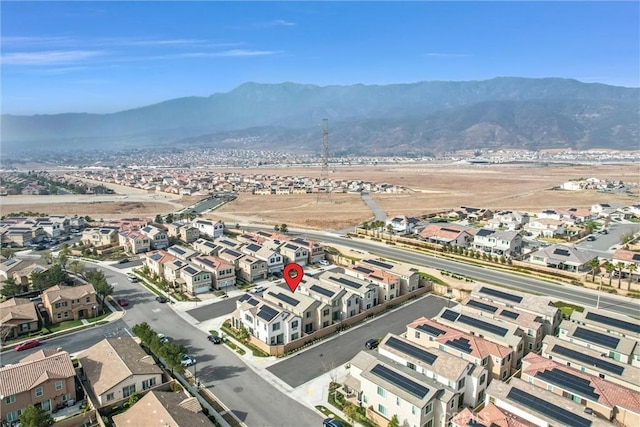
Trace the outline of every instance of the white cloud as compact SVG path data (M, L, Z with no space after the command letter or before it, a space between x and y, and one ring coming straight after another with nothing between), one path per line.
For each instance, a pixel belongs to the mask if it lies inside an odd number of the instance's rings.
M22 52L4 53L0 58L0 63L7 65L51 65L56 64L71 63L104 55L106 52L98 51L72 50L67 51L59 50L54 51Z

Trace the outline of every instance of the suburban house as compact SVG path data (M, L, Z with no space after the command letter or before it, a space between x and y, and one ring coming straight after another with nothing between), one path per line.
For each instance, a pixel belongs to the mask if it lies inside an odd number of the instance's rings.
M377 294L373 302L374 306L391 300L400 295L400 277L396 274L377 268L370 266L356 265L347 267L344 270L345 274L362 280L376 286L377 290Z
M507 412L527 421L530 425L542 427L564 425L574 427L582 426L587 427L612 427L610 422L586 413L582 405L560 396L548 390L529 383L519 378L512 378L508 383L500 381L494 381L487 387L485 403L492 403L502 411Z
M283 287L278 286L271 287L263 293L263 299L292 313L301 318L302 322L302 327L301 332L305 334L309 334L332 324L331 313L331 307L321 301L302 294L296 294L292 295L288 287Z
M140 229L140 232L145 235L149 238L150 242L151 249L157 250L160 249L166 249L169 245L169 240L166 231L152 225L148 225Z
M239 329L244 326L251 335L268 345L282 345L298 339L302 336L302 319L297 315L293 313L259 297L255 297L248 294L243 294L236 302L237 307L232 316L232 321L233 327Z
M284 258L286 264L292 263L296 263L302 266L306 266L308 262L309 250L304 246L296 244L290 242L286 242L278 249Z
M413 218L405 216L396 216L386 221L385 225L387 228L391 227L391 231L395 233L400 235L404 235L413 233L415 227L419 222L418 218Z
M426 348L436 348L486 369L490 375L487 381L494 379L507 379L511 370L511 362L514 356L514 349L498 344L476 335L461 331L429 319L422 317L407 325L406 339ZM484 385L484 380L481 378L480 385Z
M124 231L119 233L119 245L125 248L126 252L133 254L137 254L147 252L151 250L151 245L150 238L144 234L138 231L133 230L131 231Z
M238 251L243 247L243 242L240 241L226 236L225 236L215 239L215 243L222 247L222 248L235 250Z
M381 269L385 271L398 276L400 283L400 294L404 294L416 290L419 285L419 270L416 268L388 261L383 261L375 259L362 259L359 265L368 268Z
M81 242L95 247L110 246L117 246L119 243L118 231L116 229L103 227L104 228L89 228L84 230L81 237Z
M167 233L170 237L174 237L179 239L189 244L198 240L200 235L200 231L195 227L185 224L175 222L170 224L166 224L167 229Z
M431 243L461 247L468 247L473 240L473 236L469 230L455 224L449 224L429 223L418 235L420 239Z
M497 407L491 402L484 405L482 409L476 413L472 412L469 408L465 408L452 419L451 427L485 426L530 427L536 427L536 425L527 421L526 419L515 415Z
M72 287L56 285L47 289L42 292L43 305L49 316L50 323L58 323L68 320L76 320L98 316L99 305L96 292L92 284L86 284Z
M239 269L239 263L240 259L246 256L242 253L238 251L231 249L223 249L218 253L218 257L233 265L235 269Z
M44 273L49 270L49 266L40 264L37 262L43 263L47 261L41 260L35 260L37 261L29 264L24 263L20 263L20 268L16 269L11 272L11 276L15 280L17 284L26 285L30 285L32 281L32 273Z
M208 292L212 286L212 273L207 270L202 269L193 264L187 263L180 271L180 278L175 281L181 285L182 291L194 296L195 295Z
M491 219L493 213L491 210L483 208L477 208L473 207L461 206L459 210L463 213L463 217L467 219L470 222L474 222Z
M199 233L209 236L213 238L217 238L222 236L224 231L224 225L221 221L215 222L207 220L201 219L197 219L192 222L192 226L198 229Z
M194 257L200 255L196 251L188 247L180 245L174 245L167 248L167 252L171 255L175 257L184 261L190 261Z
M533 238L541 237L552 238L552 237L565 234L565 222L561 220L550 218L539 218L537 219L532 219L529 223L525 224L524 229L526 232L530 233Z
M523 212L507 210L509 211L502 211L494 213L493 217L487 221L487 227L493 229L497 229L511 231L515 231L521 229L524 225L528 223L530 219L529 214Z
M22 247L27 246L33 242L38 242L38 240L34 240L33 236L34 232L32 228L24 227L3 227L4 229L2 235L2 244L7 245L13 247ZM43 230L41 234L44 234Z
M184 391L180 392L173 392L153 390L147 393L131 407L124 412L117 415L113 416L113 423L115 427L126 427L150 425L155 425L169 427L194 426L208 426L212 423L203 412L200 404L197 398L187 395Z
M617 249L612 256L612 263L616 265L621 262L624 266L624 271L629 274L636 277L635 281L637 282L640 281L640 253L624 249Z
M636 337L632 338L612 335L606 332L597 331L586 325L565 320L560 325L558 338L577 344L587 348L596 350L614 360L640 367L640 358L638 357L639 343Z
M176 259L176 257L170 254L164 250L156 250L158 251L147 252L143 261L152 274L160 277L164 277L164 265Z
M325 259L325 253L324 246L320 243L301 238L295 238L289 242L299 245L307 249L308 254L308 258L307 260L309 264L313 264Z
M10 340L35 331L40 330L40 319L35 304L28 299L22 298L12 298L0 303L0 337L2 341Z
M101 341L78 354L81 375L88 393L88 397L97 409L107 406L114 406L126 399L134 393L149 390L163 383L163 376L162 369L156 365L152 356L147 354L134 339L128 338L109 338Z
M15 258L10 258L5 260L0 263L0 278L4 281L8 279L9 277L13 277L13 273L24 267L26 265L26 261L20 259L13 257Z
M522 247L522 237L519 232L494 230L487 228L482 228L474 234L473 248L482 252L498 256L513 257L521 253Z
M244 254L250 255L258 259L266 262L267 266L267 273L281 272L284 267L284 257L278 252L269 248L269 247L260 245L255 243L251 243L241 249Z
M37 221L37 225L41 227L47 237L54 238L58 237L63 234L64 230L61 224L57 222L53 222L43 219Z
M236 279L235 270L234 266L222 259L214 256L199 256L201 257L196 257L191 260L191 263L212 273L212 287L219 290L227 287L235 285Z
M219 245L204 239L199 238L191 244L195 250L204 255L212 255L217 256L218 252L222 249Z
M173 261L169 261L164 264L164 276L168 283L172 286L176 286L181 275L182 268L186 266L188 263L180 259L174 259Z
M640 393L596 376L588 374L530 352L523 360L521 379L529 383L550 391L559 396L589 408L597 415L618 424L627 426L640 425Z
M590 271L592 267L589 265L592 260L598 258L576 247L557 244L542 248L534 252L530 253L527 257L527 261L533 264L540 265L545 267L552 268L574 272L581 272Z
M453 388L459 396L459 403L473 408L483 402L487 384L488 370L463 359L436 348L426 349L403 337L391 334L387 334L381 342L378 348L379 353L432 379L444 386ZM482 384L479 382L483 379Z
M238 260L238 273L241 279L248 283L251 283L258 280L262 280L266 279L268 271L267 265L266 261L260 260L256 258L247 255L243 257Z
M325 271L316 277L323 285L336 286L344 290L357 296L356 300L359 304L359 309L357 313L371 309L378 304L378 289L376 285L362 279L357 278L341 273L334 271ZM343 310L347 315L352 310Z
M570 321L587 327L587 328L607 333L612 335L634 339L640 341L640 324L631 317L612 313L608 311L591 308L586 308L583 312L576 311L572 313Z
M302 294L318 300L331 307L331 316L332 322L336 322L344 320L360 313L359 295L348 291L334 283L321 282L313 278L303 278L296 291Z
M19 422L20 416L28 406L32 405L49 413L61 406L66 406L67 401L76 401L75 372L69 353L48 348L39 350L14 364L0 367L0 423L4 426Z

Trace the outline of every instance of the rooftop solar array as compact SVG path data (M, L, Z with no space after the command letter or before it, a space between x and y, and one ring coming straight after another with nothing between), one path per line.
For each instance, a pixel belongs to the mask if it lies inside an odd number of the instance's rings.
M328 297L331 297L336 294L335 293L327 289L321 287L317 285L312 285L309 289L318 293Z
M627 330L636 334L640 334L640 323L634 323L617 319L602 315L591 312L588 312L585 318L587 319L621 329Z
M479 291L481 293L517 303L521 302L523 298L519 296L511 294L494 289L486 287L482 287Z
M173 251L181 255L185 254L186 253L182 248L175 246L171 247L170 249Z
M507 397L512 400L526 407L555 420L567 426L576 427L590 427L592 423L591 419L584 418L570 411L553 404L543 399L513 387L509 392Z
M285 247L292 250L296 250L300 248L299 247L291 244L286 244Z
M188 273L194 275L192 274L197 274L198 271L193 268L189 266L185 267L184 270Z
M640 261L640 254L634 254L632 257L633 260L636 261Z
M238 245L234 242L227 240L220 240L220 243L224 244L228 246L232 246L234 247Z
M354 289L358 289L362 287L362 285L361 284L351 280L344 278L340 277L340 278L334 276L330 276L329 279L333 281L349 287Z
M367 259L362 262L364 262L378 267L389 270L393 268L393 266L394 265L375 260Z
M301 302L298 300L281 293L277 293L269 292L268 294L273 296L278 299L285 302L290 305L295 306L296 306Z
M257 306L259 303L259 301L252 298L250 298L248 302L249 304L253 306Z
M465 315L460 315L457 321L464 324L481 329L490 333L504 337L508 334L508 329L486 322L476 318Z
M259 251L261 248L261 246L256 244L249 244L246 248L250 251L255 252Z
M488 236L494 233L494 231L493 230L485 229L480 229L476 234L476 235L481 237Z
M454 340L450 340L446 342L446 345L448 345L452 347L465 353L469 354L473 351L467 338L462 338L462 337Z
M153 254L150 258L155 261L157 261L161 259L162 257L162 255L157 253L155 254Z
M355 266L357 267L354 267L354 270L361 272L365 274L368 274L373 273L373 270L371 270L367 268L359 266Z
M301 238L297 238L293 240L293 241L297 243L305 246L309 246L309 242L308 242Z
M553 253L555 255L565 256L565 257L570 255L570 252L566 249L556 248Z
M257 314L257 316L266 321L271 321L278 313L277 311L272 308L268 306L264 305L260 309Z
M243 302L251 298L251 296L250 295L245 293L245 294L242 295L238 300L238 301Z
M500 314L511 319L518 319L519 315L520 314L512 311L506 310L503 309Z
M230 249L226 249L225 252L226 253L234 257L240 257L244 255L240 253Z
M383 365L377 364L371 371L371 373L384 380L420 399L424 398L429 393L429 389L410 379L390 369Z
M620 339L615 337L604 334L590 330L578 326L573 334L573 337L586 340L599 345L610 348L615 349L619 345Z
M622 375L624 371L623 367L599 358L556 344L551 351L554 353L574 359L583 363L587 366L591 366L617 375Z
M579 377L572 374L556 368L539 372L534 377L539 378L551 384L556 385L582 397L588 398L597 402L600 396L596 394L590 380Z
M442 313L441 318L443 318L443 319L455 322L457 318L458 318L460 314L454 311L447 309Z
M475 300L469 300L466 305L472 307L478 308L478 309L492 313L496 312L498 308Z
M423 324L416 327L416 329L435 337L442 335L444 335L446 332L431 325L427 324Z
M412 357L425 363L429 365L433 364L437 358L437 356L421 348L401 340L394 337L390 337L386 342L386 345L392 348Z

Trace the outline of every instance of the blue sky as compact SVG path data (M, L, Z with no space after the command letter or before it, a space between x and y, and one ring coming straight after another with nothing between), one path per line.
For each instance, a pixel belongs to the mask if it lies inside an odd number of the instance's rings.
M2 112L13 114L45 114L65 112L113 112L186 96L204 96L229 91L247 81L274 83L289 81L322 85L406 83L427 80L482 80L499 76L560 77L632 87L640 86L640 7L638 2L377 2L150 2L1 2L1 56Z

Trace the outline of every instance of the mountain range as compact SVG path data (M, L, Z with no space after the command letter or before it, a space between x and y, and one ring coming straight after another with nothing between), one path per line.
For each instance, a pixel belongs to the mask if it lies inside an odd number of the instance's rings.
M6 152L29 149L99 149L137 147L153 144L205 145L209 147L259 149L319 153L322 139L322 120L329 119L330 155L426 155L459 150L496 148L521 148L534 150L546 148L574 148L640 149L640 89L581 82L573 79L500 77L489 80L459 82L429 81L406 84L373 85L321 86L286 82L277 84L245 83L226 93L217 93L207 97L186 97L110 114L69 113L50 115L19 116L3 114L1 118L2 150Z

